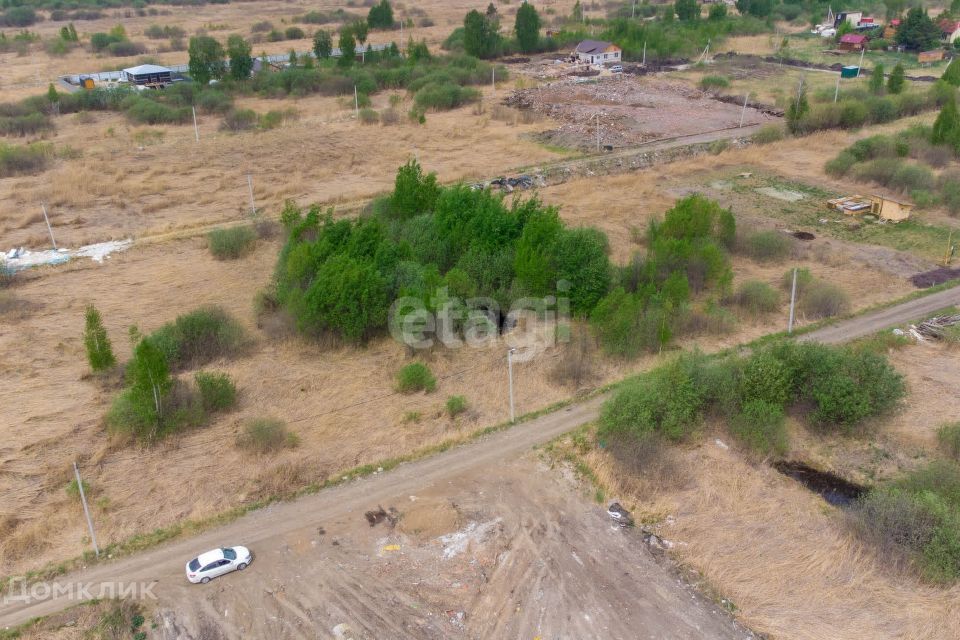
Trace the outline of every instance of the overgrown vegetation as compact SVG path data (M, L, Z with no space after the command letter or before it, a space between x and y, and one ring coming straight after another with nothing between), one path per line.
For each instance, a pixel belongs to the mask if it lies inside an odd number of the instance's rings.
M945 107L933 128L922 125L915 125L894 135L876 135L860 140L841 152L826 164L825 171L832 176L852 175L861 180L874 182L908 195L920 206L942 205L954 214L960 213L960 173L948 170L936 175L933 171L945 166L960 153L960 118L955 111Z
M116 360L112 350L111 342L103 325L101 316L98 310L91 304L86 307L85 316L84 343L88 361L92 370L98 372L108 370L116 364Z
M849 297L843 289L827 281L814 277L808 269L800 267L797 271L797 303L800 314L811 320L833 317L846 313L850 308L850 302ZM782 288L789 293L792 289L793 275L793 269L783 275L781 282Z
M262 454L276 453L284 449L295 448L299 443L299 439L295 433L291 432L283 421L269 418L259 418L247 422L238 437L236 443L238 447L253 453Z
M938 430L937 434L941 450L950 458L955 461L960 462L960 421L942 425Z
M136 343L133 356L125 367L126 389L116 397L106 419L109 428L116 433L126 434L139 441L152 442L183 429L203 425L213 413L229 409L236 404L237 391L230 377L222 373L197 372L192 385L173 376L172 371L204 364L217 357L237 354L245 341L244 332L237 322L218 307L205 307L177 318L147 337L142 337L135 328L131 328L131 337Z
M760 454L783 454L788 445L784 422L787 409L806 418L814 429L850 435L861 429L868 419L889 413L906 394L903 379L887 362L884 356L865 350L786 342L754 351L751 355L711 358L698 353L681 355L670 362L627 383L602 409L599 432L600 438L617 437L642 438L653 432L674 441L689 439L700 428L706 414L725 418L733 436Z
M406 394L422 391L429 393L436 389L436 379L430 370L425 364L417 362L408 364L401 368L396 375L396 383L395 387L398 392Z
M916 564L926 578L939 583L953 582L960 578L960 465L947 461L937 461L909 473L901 478L883 484L867 493L856 506L853 519L858 530L888 554L904 556Z
M460 305L477 300L470 308L459 306L451 310L458 327L495 334L498 328L491 321L490 299L506 314L516 300L528 296L556 295L560 286L576 314L588 314L609 288L611 273L605 236L594 229L566 229L555 208L543 206L537 199L516 199L508 205L501 195L460 185L441 188L433 174L424 174L418 164L412 161L398 171L392 195L375 202L373 215L355 220L336 220L313 207L305 214L291 203L281 215L289 236L276 268L276 298L291 312L302 332L314 335L333 334L352 342L362 342L387 330L389 305L400 297L405 301L393 319L397 322L424 309L435 312L448 301L437 297L439 289L446 287L448 296Z
M453 418L467 411L468 405L466 398L461 395L455 395L448 398L445 405L446 410L448 415Z
M152 345L163 357L166 364L174 371L178 371L202 366L218 358L235 356L240 354L248 342L246 332L240 324L222 308L217 306L203 306L194 311L177 317L175 321L162 326L144 340Z
M44 171L48 166L49 161L53 154L53 148L51 144L38 142L25 145L12 145L0 143L0 178L37 173Z
M249 225L245 225L211 231L208 235L208 243L211 253L219 260L237 259L245 256L252 252L256 245L257 235L255 230Z
M651 221L646 238L648 250L646 256L636 255L630 264L620 269L612 291L598 302L590 317L591 324L603 348L607 353L623 357L633 357L644 351L657 351L670 342L676 326L682 324L683 317L691 312L690 296L707 290L722 294L728 292L732 282L732 274L728 252L735 242L736 228L732 213L699 194L681 199L667 212L662 222Z

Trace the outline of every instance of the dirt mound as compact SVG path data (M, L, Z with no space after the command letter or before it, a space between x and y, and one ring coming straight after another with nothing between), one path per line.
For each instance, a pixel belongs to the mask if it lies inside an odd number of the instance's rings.
M448 502L428 502L420 504L419 503L409 509L402 512L398 526L400 531L410 536L424 540L438 537L456 530L460 528L463 518L456 506Z
M954 268L943 267L916 274L909 279L918 288L927 288L941 284L950 280L960 278L960 268Z

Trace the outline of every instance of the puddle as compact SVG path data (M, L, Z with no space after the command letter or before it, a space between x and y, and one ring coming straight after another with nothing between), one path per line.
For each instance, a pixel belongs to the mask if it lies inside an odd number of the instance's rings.
M755 190L762 195L788 202L796 202L804 199L804 194L794 191L782 189L777 189L773 187L762 187Z
M790 233L794 238L805 241L810 241L814 240L816 236L812 233L803 231L797 231Z
M773 464L777 471L796 480L812 491L818 494L832 505L842 507L850 505L867 491L865 487L848 481L834 474L816 469L798 461L780 461Z

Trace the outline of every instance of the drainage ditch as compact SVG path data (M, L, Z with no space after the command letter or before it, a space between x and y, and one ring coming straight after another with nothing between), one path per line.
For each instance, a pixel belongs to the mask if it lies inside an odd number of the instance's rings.
M777 471L801 483L807 488L823 497L829 504L841 507L849 506L866 493L867 488L863 486L844 479L832 473L816 469L804 463L796 461L778 461L773 466Z

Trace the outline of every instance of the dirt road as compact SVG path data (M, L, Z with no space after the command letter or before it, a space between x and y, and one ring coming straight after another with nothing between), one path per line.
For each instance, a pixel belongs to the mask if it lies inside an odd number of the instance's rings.
M53 590L54 596L41 602L6 602L0 612L0 626L15 625L75 604L61 593L71 585L87 585L94 596L107 584L157 583L152 591L159 599L161 638L311 638L344 622L355 638L522 638L545 637L612 638L747 638L752 636L654 560L636 531L614 527L602 508L578 495L572 482L527 454L532 447L594 417L602 400L598 398L446 453L288 503L271 506L220 529L118 561L95 566L63 578ZM202 549L241 542L252 547L258 556L248 571L202 586L185 585L182 564ZM378 505L397 506L402 517L397 531L384 524L371 529L362 514Z
M862 316L851 319L798 337L799 341L816 341L828 344L837 344L870 335L888 327L920 319L940 309L960 304L960 286L958 286L893 306Z
M651 637L698 638L744 637L724 615L706 613L710 606L692 599L690 606L668 606L687 591L682 584L654 565L632 531L630 543L615 542L610 550L600 545L599 532L610 526L600 509L580 499L564 503L562 490L552 494L553 504L525 484L534 474L531 470L506 472L509 463L534 447L595 418L604 398L597 398L435 456L402 466L389 473L355 481L293 502L280 504L250 514L222 528L166 545L139 555L91 567L63 578L61 584L85 584L95 596L103 584L159 581L155 591L162 603L179 610L203 591L185 590L181 573L184 561L203 549L242 542L258 550L258 567L273 566L272 555L289 544L314 546L307 532L332 522L361 522L363 512L379 504L392 505L427 491L450 496L447 487L473 482L468 491L476 505L473 526L501 519L509 549L523 540L528 553L517 578L504 581L504 593L488 597L484 586L477 591L478 599L471 604L479 627L466 637L534 637L550 621L558 631L569 631L560 616L571 615L570 602L552 601L567 579L571 581L574 602L593 593L598 615L603 612L605 628L590 614L576 625L586 625L576 637L635 637L637 625L665 625ZM813 332L801 339L835 343L854 339L960 301L959 286ZM328 585L342 598L359 606L378 585L352 576L358 565L337 561L338 573L322 562L302 566L298 561L278 564L292 573L275 578L296 587L285 598L300 590L296 571L331 571L340 577ZM413 628L390 626L395 615L367 603L361 616L344 603L343 610L353 628L381 637L450 637L448 629L431 635ZM68 589L53 588L51 597L36 601L4 601L0 611L0 627L13 626L76 604L65 594ZM625 610L601 612L607 590L618 591L622 581L603 578L621 571L628 572L622 579L631 595ZM516 499L509 507L478 498L511 474L521 480L511 482L507 493ZM383 583L379 603L395 611L421 611L425 603L390 601L400 597L389 583ZM575 580L580 569L569 565L564 553L584 564L585 555L600 565L595 568L597 582ZM301 606L283 605L305 621L302 633L310 633L311 615ZM508 566L497 560L480 580L486 585ZM222 579L209 588L221 593L248 583ZM565 524L586 529L569 538L544 533L564 530ZM274 595L270 587L245 574L241 581L255 580L248 588ZM197 636L180 629L174 637L216 637L196 627ZM533 598L545 613L535 616L523 608ZM237 635L227 629L222 637L251 637L248 625ZM425 572L407 574L408 579L419 585ZM329 595L321 580L317 597L323 602ZM515 616L502 613L516 599ZM268 634L272 637L308 637L290 630L287 636ZM585 517L569 516L564 508L580 511ZM263 616L250 612L250 625ZM554 515L537 512L556 508ZM375 576L384 571L368 566ZM544 573L543 563L555 563ZM639 570L624 569L633 562Z

